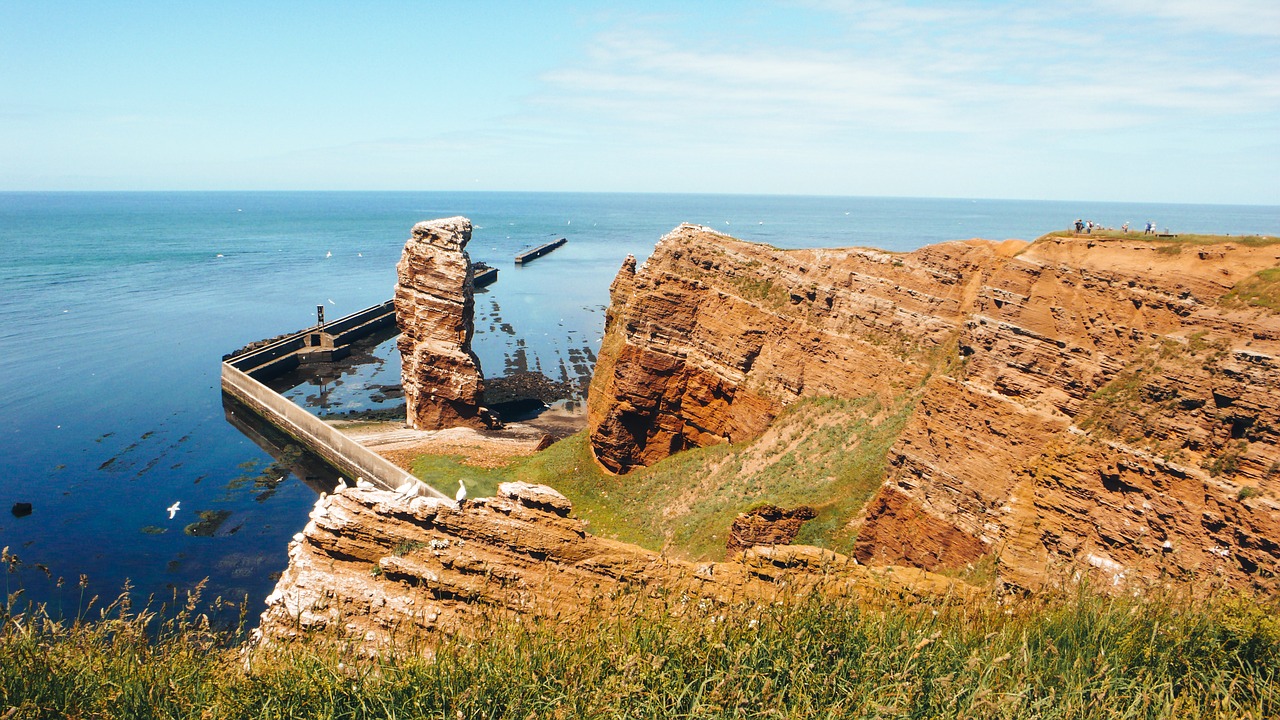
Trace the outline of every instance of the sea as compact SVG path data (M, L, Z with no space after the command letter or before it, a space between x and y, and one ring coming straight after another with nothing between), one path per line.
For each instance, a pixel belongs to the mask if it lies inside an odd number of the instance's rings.
M568 380L572 365L599 348L610 283L628 253L643 261L660 237L685 221L782 248L865 246L901 252L955 238L1032 239L1085 218L1105 226L1141 228L1149 221L1170 232L1280 235L1280 207L907 198L488 192L0 192L0 546L7 548L6 596L45 604L51 614L83 613L87 594L110 598L128 586L136 599L179 597L203 582L204 598L246 602L255 617L287 561L286 544L305 524L318 489L294 476L228 421L219 385L222 356L248 343L313 325L319 305L333 319L392 298L396 263L415 222L460 215L474 222L470 257L500 269L497 283L477 293L475 350L488 378L525 369ZM282 392L319 415L395 406L400 366L393 338L369 350L370 359L323 380L300 378ZM515 253L564 236L566 246L521 268L512 263ZM9 508L29 502L30 514Z

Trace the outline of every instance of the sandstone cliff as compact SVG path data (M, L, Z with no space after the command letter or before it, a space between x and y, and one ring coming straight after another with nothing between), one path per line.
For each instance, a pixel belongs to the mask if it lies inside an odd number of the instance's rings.
M402 382L406 400L408 424L414 429L432 430L458 426L485 427L485 417L481 412L483 381L479 361L471 350L474 308L471 262L465 248L471 237L471 222L465 218L456 217L415 224L398 265L395 298L396 318L402 332L397 344L402 356Z
M1114 588L1165 578L1220 578L1237 585L1274 589L1280 566L1280 372L1280 316L1266 309L1229 302L1231 289L1278 265L1280 246L1263 242L1183 243L1127 238L1048 237L1034 243L947 242L902 255L863 249L777 251L686 224L662 239L645 265L625 264L613 285L605 339L589 397L591 444L600 464L617 473L652 464L682 449L751 439L786 406L810 396L870 397L909 409L909 418L889 453L885 483L863 512L845 519L858 533L856 556L865 562L910 564L929 569L960 567L992 558L1001 580L1033 589L1062 573L1091 573Z
M810 592L868 597L888 591L897 597L921 595L967 597L973 590L950 579L908 568L890 570L866 568L841 555L811 547L757 548L735 563L680 563L635 546L590 536L564 496L545 486L511 483L500 485L499 496L459 504L365 488L343 488L318 500L306 527L289 546L290 565L266 603L259 631L267 641L285 640L321 630L355 641L368 651L379 651L406 639L481 632L481 618L509 615L570 621L592 609L632 607L642 599L686 598L714 603L764 602ZM675 601L671 611L678 612L684 603Z

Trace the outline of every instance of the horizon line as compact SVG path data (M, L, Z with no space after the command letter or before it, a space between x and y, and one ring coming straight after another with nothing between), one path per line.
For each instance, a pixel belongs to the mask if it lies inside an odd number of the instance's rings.
M290 194L474 194L613 195L681 196L852 199L1002 202L1092 203L1099 204L1221 206L1234 207L1280 208L1280 204L1133 200L1021 198L890 195L861 195L828 193L702 192L594 190L541 190L449 189L235 189L216 189L0 189L0 195L75 194Z

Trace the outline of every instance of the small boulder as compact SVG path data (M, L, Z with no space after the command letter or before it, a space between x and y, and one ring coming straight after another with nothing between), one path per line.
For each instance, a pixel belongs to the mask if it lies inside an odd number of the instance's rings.
M737 516L732 524L726 544L726 549L730 551L742 550L759 545L788 545L792 543L799 532L804 522L816 517L816 512L808 506L802 506L792 509L784 509L771 505L762 505Z
M563 495L549 486L518 482L508 482L498 485L498 492L500 496L514 499L524 506L551 512L562 517L568 516L572 509L572 503Z

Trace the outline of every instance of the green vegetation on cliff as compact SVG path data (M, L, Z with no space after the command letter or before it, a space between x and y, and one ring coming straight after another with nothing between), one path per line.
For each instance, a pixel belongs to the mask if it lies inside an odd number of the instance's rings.
M883 481L885 455L902 430L912 406L904 400L898 407L884 408L873 398L808 398L787 409L762 436L748 443L691 449L620 477L603 472L593 459L586 433L579 433L538 454L495 470L465 466L456 457L422 456L414 463L414 474L450 495L462 477L471 497L493 496L499 483L514 480L553 486L573 502L575 513L589 521L591 533L694 560L722 559L729 526L737 514L765 503L791 508L806 504L817 511L817 518L806 523L797 541L850 553L854 536L847 526Z
M1115 230L1096 229L1090 234L1079 234L1068 231L1056 231L1047 234L1038 239L1057 237L1066 238L1090 238L1102 240L1123 240L1159 243L1174 246L1201 246L1235 242L1250 247L1259 247L1280 244L1280 237L1261 235L1229 235L1184 233L1170 234L1145 234L1139 231L1124 232Z
M1274 599L1267 604L1233 595L1108 598L1082 590L1074 594L1006 602L904 604L889 597L870 606L812 598L765 606L719 607L680 600L641 599L634 615L600 614L569 627L553 623L478 620L477 639L445 639L430 651L410 647L381 658L365 657L336 639L250 650L237 633L213 631L190 603L168 623L119 602L93 622L54 622L39 612L0 611L0 717L11 720L34 718L766 718L902 717L907 718L1265 718L1280 714L1280 627Z
M1252 306L1265 308L1274 312L1280 310L1280 266L1263 270L1241 281L1223 298L1223 302L1228 305Z

